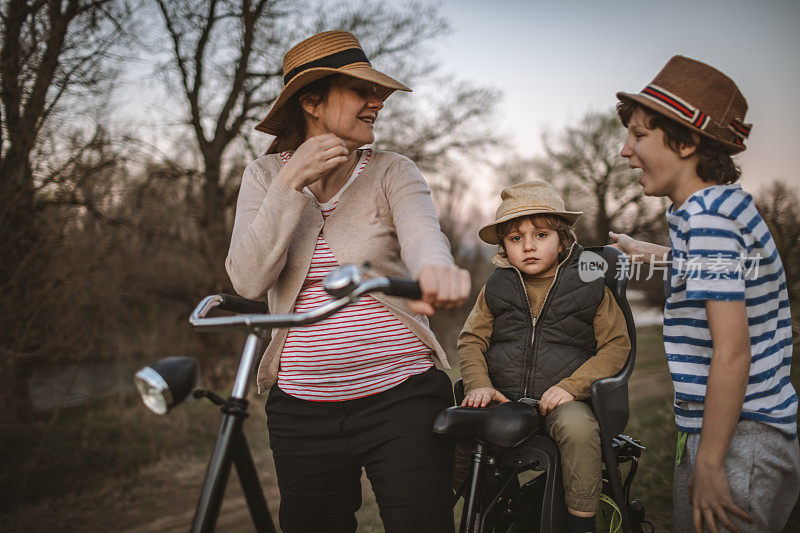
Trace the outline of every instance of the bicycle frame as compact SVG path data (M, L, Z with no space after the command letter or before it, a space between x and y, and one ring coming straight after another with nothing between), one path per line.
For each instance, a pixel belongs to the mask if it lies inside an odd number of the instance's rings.
M512 448L501 448L475 439L473 451L473 466L470 477L464 482L468 489L464 496L460 533L479 533L496 531L498 526L502 527L503 512L515 512L513 519L526 531L536 531L540 533L555 533L564 531L567 511L563 496L564 491L559 453L554 441L541 434L536 434L524 443ZM619 510L626 514L632 531L641 533L644 520L644 508L638 500L631 500L630 487L638 465L638 460L644 447L633 439L625 435L618 435L614 440L615 467L630 461L631 466L623 485L625 501L632 504ZM539 477L522 485L518 485L518 475L527 471L542 471ZM608 465L604 465L604 478L607 473ZM493 474L497 476L494 481L488 477ZM530 492L535 489L534 494L526 493L526 486Z
M409 298L420 298L419 287L415 281L381 277L361 281L361 269L352 265L346 265L330 273L323 283L326 291L337 298L305 313L274 315L251 312L255 308L266 304L228 296L214 295L204 298L193 311L189 321L197 329L209 332L244 328L248 333L230 397L225 401L215 400L212 395L205 393L213 402L222 404L222 420L205 478L192 526L192 533L205 533L214 531L231 468L234 464L254 523L258 532L272 533L276 532L243 429L244 420L247 416L247 394L254 364L263 351L271 328L314 324L330 316L367 293L379 291ZM243 311L247 314L221 317L206 317L208 313L217 308L233 311Z
M524 472L541 470L543 478L537 478L533 483L544 483L541 500L536 502L516 502L519 514L525 514L525 504L538 511L535 517L523 518L522 523L542 533L556 533L564 530L566 508L563 498L563 489L558 452L553 441L541 435L535 435L529 441L515 448L498 448L476 440L473 449L473 466L470 478L465 482L469 484L463 507L460 533L480 533L491 531L503 510L499 505L506 504L508 510L512 500L521 499L521 486L511 487L518 479L518 475ZM488 468L492 469L499 479L487 483L487 477L493 473ZM546 494L553 496L552 501L543 501ZM529 523L535 520L536 524Z
M257 472L243 429L244 420L248 415L246 398L250 373L256 357L260 353L265 341L266 332L249 333L243 352L232 393L222 408L223 416L215 445L207 469L206 475L194 518L191 531L197 533L214 532L232 464L235 465L253 522L258 532L271 533L276 532Z

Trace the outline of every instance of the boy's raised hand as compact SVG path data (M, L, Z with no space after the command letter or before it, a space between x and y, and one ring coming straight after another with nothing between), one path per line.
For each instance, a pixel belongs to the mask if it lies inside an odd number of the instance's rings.
M545 391L538 403L539 410L542 415L546 415L558 406L563 403L575 400L575 396L559 386L554 385Z
M617 233L609 231L609 238L615 242L609 245L620 250L632 261L638 261L650 264L666 261L670 248L644 241L637 240L626 234L622 233Z
M460 406L479 407L484 407L493 401L501 403L510 401L499 391L491 387L481 387L472 390L466 394Z
M609 230L609 236L614 242L610 246L618 249L628 256L635 254L637 252L636 247L637 241L628 235L623 233L616 233Z

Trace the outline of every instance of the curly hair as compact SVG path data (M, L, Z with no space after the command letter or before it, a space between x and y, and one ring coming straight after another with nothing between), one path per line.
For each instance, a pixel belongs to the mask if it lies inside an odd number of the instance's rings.
M497 233L500 238L500 246L505 250L503 242L504 237L510 233L514 228L524 220L529 220L537 229L548 229L556 231L558 235L561 251L559 254L559 260L562 260L571 247L577 240L575 233L567 220L562 216L553 214L541 213L542 214L525 215L518 217L499 223L496 229Z
M722 143L700 134L698 144L693 131L677 122L663 115L653 112L647 108L631 100L625 100L618 103L616 109L623 126L627 128L631 117L637 109L641 109L646 115L646 126L650 129L661 129L664 133L665 143L673 152L680 153L681 146L696 146L696 151L698 158L696 169L697 174L704 182L720 184L728 184L736 182L741 177L741 170L734 162L728 149Z

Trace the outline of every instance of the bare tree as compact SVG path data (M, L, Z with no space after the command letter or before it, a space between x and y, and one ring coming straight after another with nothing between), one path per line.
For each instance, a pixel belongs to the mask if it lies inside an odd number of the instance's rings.
M541 177L558 185L570 208L585 211L589 216L583 217L578 228L588 244L603 244L608 242L608 231L612 229L641 236L652 232L652 227L660 224L664 212L656 207L660 203L645 198L636 182L635 171L629 169L627 161L618 154L625 139L625 133L615 112L611 111L603 113L589 112L574 126L568 126L552 140L552 136L545 135L543 139L545 156L532 162Z
M282 56L291 45L316 32L328 29L340 29L353 32L358 36L373 64L391 72L410 85L436 70L425 48L429 40L445 32L446 26L436 8L413 2L403 6L390 6L376 1L347 4L336 2L291 2L287 0L155 0L172 49L167 74L180 91L183 108L180 121L190 125L202 162L198 174L202 184L202 202L198 202L198 221L201 232L200 252L213 275L210 290L220 290L229 286L223 263L229 235L230 209L235 200L244 152L241 148L254 124L262 117L282 88ZM399 151L431 169L453 151L474 148L490 138L483 128L469 136L485 110L491 109L491 94L483 89L460 84L448 84L443 105L428 114L420 112L418 101L395 96L379 125L379 147Z
M800 278L800 199L794 189L784 182L779 181L774 183L757 195L756 206L767 224L774 239L784 267L791 301L797 301Z
M185 107L184 122L190 126L203 164L199 174L202 189L197 221L203 233L199 247L209 269L214 273L211 290L220 290L226 286L222 259L226 243L225 211L231 200L226 197L223 170L223 155L234 140L243 133L245 124L251 124L257 117L257 112L273 99L275 80L280 73L279 64L265 52L275 45L276 21L280 14L277 3L270 0L243 1L193 0L177 1L155 0L171 47L170 78L178 88Z
M113 0L67 0L35 1L11 0L5 4L2 14L2 47L0 53L0 112L2 119L0 134L0 200L0 227L3 233L1 240L6 246L0 282L7 282L35 239L32 234L36 205L36 179L31 155L35 152L40 134L47 124L62 111L61 104L72 97L84 98L99 90L104 91L113 72L105 62L114 46L119 43L125 20L132 14L126 3Z
M401 153L412 159L424 170L454 176L452 169L467 157L473 163L487 163L487 149L503 146L494 126L495 103L500 99L499 91L446 77L431 79L437 90L430 90L419 95L398 94L383 114L377 132L379 148ZM469 182L475 176L460 174L460 179Z
M27 415L26 360L37 354L41 338L26 333L29 321L38 319L39 310L28 304L31 291L41 286L39 277L46 258L41 247L44 232L40 224L42 176L37 174L35 160L43 133L49 128L62 134L69 128L62 124L56 125L57 118L65 115L67 105L88 100L107 89L113 73L107 61L115 46L120 45L131 10L124 0L9 0L3 3L0 24L0 242L0 287L4 294L0 308L0 351L0 385L5 415L21 419Z

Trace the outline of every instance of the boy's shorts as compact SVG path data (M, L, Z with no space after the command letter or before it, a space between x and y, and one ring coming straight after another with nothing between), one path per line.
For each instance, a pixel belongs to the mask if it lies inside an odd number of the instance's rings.
M800 451L797 438L789 440L779 430L758 422L742 420L737 425L726 458L725 466L734 503L754 519L752 526L728 512L728 517L743 532L766 533L781 532L796 502L800 488ZM687 436L686 446L680 464L675 466L673 492L674 502L674 532L692 532L693 508L689 501L688 484L694 468L700 438L700 434L691 434ZM718 522L719 531L729 531Z

